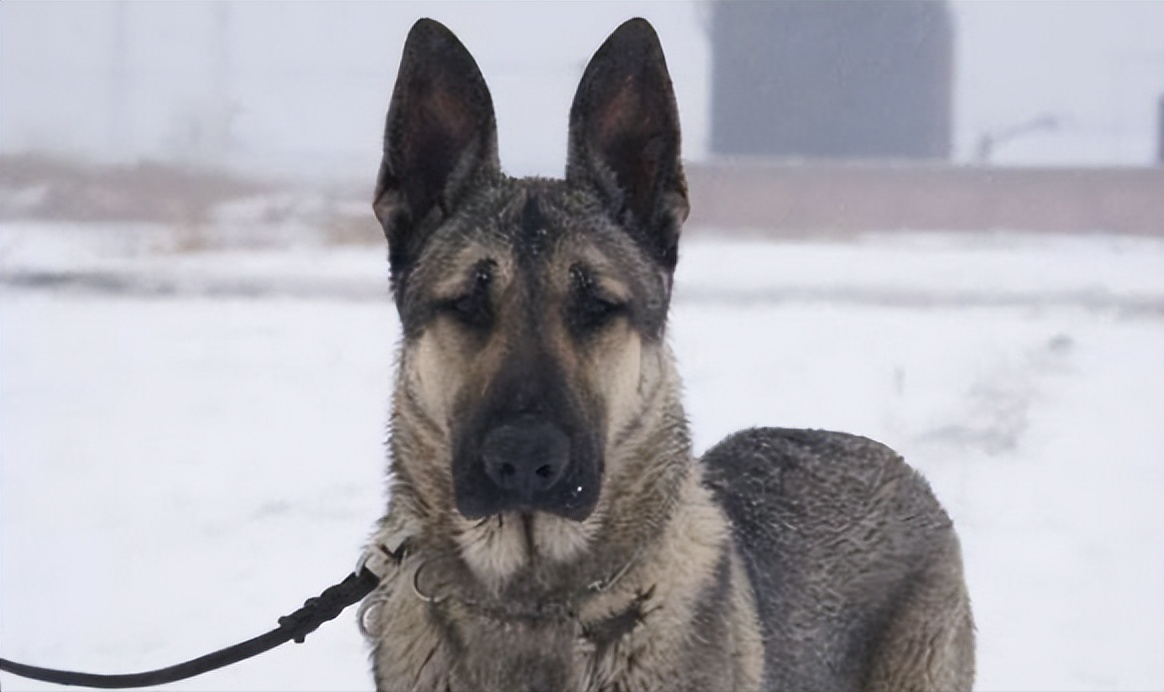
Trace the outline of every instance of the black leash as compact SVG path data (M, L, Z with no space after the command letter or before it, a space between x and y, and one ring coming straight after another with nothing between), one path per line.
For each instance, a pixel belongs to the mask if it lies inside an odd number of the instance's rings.
M324 590L319 596L307 600L304 606L289 615L279 618L277 628L246 641L176 665L141 673L104 675L57 670L27 665L0 658L0 670L19 676L46 682L95 688L116 689L149 687L179 681L253 657L292 640L299 644L323 623L333 619L349 606L359 602L376 588L381 578L365 565L361 566L340 583Z

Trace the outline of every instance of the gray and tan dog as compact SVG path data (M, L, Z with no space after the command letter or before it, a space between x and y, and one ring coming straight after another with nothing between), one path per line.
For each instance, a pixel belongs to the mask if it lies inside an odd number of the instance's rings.
M375 681L380 690L882 690L969 690L975 669L973 628L956 533L924 480L890 450L864 438L818 431L759 429L737 433L695 461L682 403L680 382L665 336L679 232L688 210L676 104L660 44L648 22L637 18L620 26L596 52L581 80L570 114L566 179L514 179L501 173L491 97L474 59L450 31L432 20L419 20L408 36L390 108L374 208L388 239L393 293L403 327L390 435L391 503L369 549L388 575L362 608L361 622L373 648Z

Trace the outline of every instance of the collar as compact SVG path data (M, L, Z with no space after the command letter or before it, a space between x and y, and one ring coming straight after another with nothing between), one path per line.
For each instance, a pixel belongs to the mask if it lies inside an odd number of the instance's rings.
M552 604L541 606L527 616L531 619L568 621L575 624L581 637L591 642L600 654L636 628L649 613L644 608L656 589L652 586L636 593L625 607L611 615L594 621L584 622L577 615L575 604ZM366 569L376 575L383 583L392 572L402 569L407 558L412 556L412 537L404 537L395 542L395 548L385 542L379 542L367 547L357 566L357 572ZM453 598L462 605L500 620L513 618L511 614L504 614L494 607L449 593L435 593L426 591L421 584L422 574L429 561L424 558L417 560L409 581L412 590L417 599L433 607ZM642 551L637 551L627 561L607 575L588 584L577 600L585 600L609 591L627 575L640 559Z

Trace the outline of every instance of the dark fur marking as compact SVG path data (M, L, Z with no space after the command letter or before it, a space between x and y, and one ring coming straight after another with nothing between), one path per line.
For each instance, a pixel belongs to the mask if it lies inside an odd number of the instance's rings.
M583 630L583 636L595 645L597 658L604 656L611 646L630 633L644 620L647 614L642 607L653 595L656 587L652 586L645 591L638 594L628 605L625 609L602 620L584 625Z
M729 603L733 586L731 564L731 555L732 547L730 543L724 543L721 547L719 556L710 582L700 596L692 618L693 628L711 641L721 641L727 637L731 625ZM697 661L688 661L688 665L692 667L691 678L697 679L699 666Z
M537 257L543 255L547 249L550 230L548 220L541 210L540 205L540 194L535 190L530 190L521 212L520 241L516 244L521 257Z

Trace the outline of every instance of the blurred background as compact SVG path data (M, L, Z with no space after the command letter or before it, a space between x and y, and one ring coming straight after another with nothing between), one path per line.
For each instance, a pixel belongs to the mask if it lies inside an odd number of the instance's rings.
M586 59L610 28L634 13L650 18L663 36L683 115L686 157L699 162L726 155L932 160L1013 165L1149 165L1159 162L1159 103L1164 87L1164 7L1156 1L945 2L507 3L262 3L6 2L2 17L3 153L43 152L114 164L142 160L187 161L280 176L365 179L379 160L376 146L403 39L415 17L430 15L447 23L471 49L487 77L500 113L503 158L514 174L557 174L561 168L567 106Z
M619 22L646 16L662 38L680 107L692 207L682 251L669 333L686 380L696 451L749 424L833 428L872 436L898 449L928 477L960 530L979 629L979 689L1164 689L1164 199L1164 0L838 0L650 2L6 2L0 3L0 653L28 663L114 673L169 664L252 635L348 571L385 502L383 444L398 327L387 289L384 239L369 211L384 118L405 35L419 16L444 21L475 55L494 97L503 165L511 175L561 175L569 104L589 56ZM350 615L298 646L175 687L181 689L369 689L365 651ZM45 689L3 674L4 689Z
M329 216L336 235L376 236L362 209L347 219L345 202L366 203L378 162L382 126L403 39L416 16L431 15L451 26L475 55L495 96L503 161L512 175L558 175L563 168L567 108L586 59L610 28L631 15L645 15L663 35L682 113L696 224L786 231L1019 227L1029 230L1112 230L1142 233L1164 226L1157 194L1147 201L1127 192L1155 186L1164 146L1164 3L1147 0L803 2L391 3L9 2L0 11L0 157L0 215L202 222L225 203L252 197L258 184L313 193L263 210L268 214ZM747 183L774 192L757 196ZM1126 169L1156 167L1137 176Z

